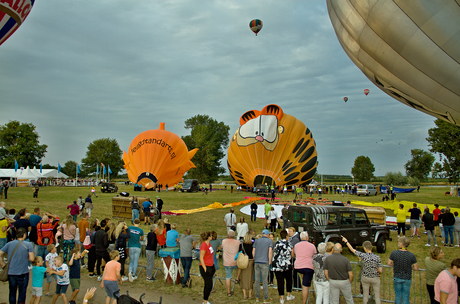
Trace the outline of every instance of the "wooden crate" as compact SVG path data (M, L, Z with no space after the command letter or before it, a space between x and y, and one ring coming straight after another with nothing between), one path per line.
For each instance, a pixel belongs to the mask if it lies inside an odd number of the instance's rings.
M132 196L128 197L122 197L118 196L112 198L112 216L113 218L117 218L132 219L131 202L133 197ZM142 210L142 204L143 202L148 200L148 197L146 197L136 196L138 200L139 204L141 208L139 214L139 218L142 222L144 219L144 214Z
M386 212L384 208L383 207L373 206L354 206L361 209L365 209L368 217L371 223L382 225L386 225Z

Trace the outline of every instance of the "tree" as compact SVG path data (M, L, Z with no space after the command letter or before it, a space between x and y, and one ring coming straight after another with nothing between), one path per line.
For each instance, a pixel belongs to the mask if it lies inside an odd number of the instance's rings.
M456 183L460 178L460 127L439 119L435 120L436 127L428 130L429 137L425 139L429 142L431 152L440 154L440 161L443 161L442 167L444 172L450 183Z
M113 176L117 176L119 171L123 168L122 152L116 139L102 138L94 141L88 145L88 150L86 153L86 157L82 159L82 164L81 166L84 171L89 173L92 172L96 172L97 165L99 165L100 172L102 171L101 164L103 164L106 166L106 170L108 170L108 164L110 166Z
M221 160L224 156L229 143L229 132L230 128L222 122L218 122L207 115L197 115L185 121L185 129L191 129L191 134L186 136L182 136L182 138L186 144L188 149L191 150L195 148L199 149L192 160L196 167L189 170L186 177L190 178L197 179L201 182L207 183L215 181L221 173L225 173L225 169L221 164Z
M407 184L407 178L404 176L403 176L401 172L393 173L395 172L387 172L385 175L384 180L384 184L387 185L391 185L402 186Z
M0 167L5 168L14 168L15 164L15 160L18 162L19 166L29 166L31 167L39 165L42 158L44 158L48 145L39 145L39 134L35 131L36 127L30 123L21 123L18 121L10 121L10 122L0 127Z
M76 167L77 163L74 161L67 161L61 169L61 172L69 176L70 177L75 177L76 175Z
M372 179L374 176L373 174L375 170L375 168L371 161L369 157L365 156L358 156L355 160L354 165L351 170L351 172L355 179L363 181L367 181Z
M426 151L419 149L412 149L411 151L412 159L408 161L405 165L406 172L406 176L415 177L419 180L426 180L431 171L435 158L432 154Z
M432 167L432 171L431 173L433 178L438 179L436 178L444 179L445 177L445 173L441 164L442 163L436 162Z

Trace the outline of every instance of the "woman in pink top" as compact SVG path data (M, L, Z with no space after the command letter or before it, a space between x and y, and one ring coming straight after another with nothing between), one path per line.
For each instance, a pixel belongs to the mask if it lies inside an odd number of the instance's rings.
M75 244L76 226L73 220L72 216L68 215L70 216L67 216L66 221L62 226L63 232L63 253L64 263L67 263L67 258L69 253L73 248L74 250Z
M304 231L300 233L300 237L301 241L295 245L293 250L293 254L296 258L294 265L294 267L297 271L299 273L303 274L302 286L302 290L303 304L305 304L307 301L308 294L314 272L313 257L317 252L316 248L313 244L308 242L308 232Z

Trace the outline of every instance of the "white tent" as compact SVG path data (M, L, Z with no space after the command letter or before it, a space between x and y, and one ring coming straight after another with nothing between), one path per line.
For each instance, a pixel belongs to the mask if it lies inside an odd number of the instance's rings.
M39 170L33 169L32 170L27 167L28 168L24 169L22 175L20 170L19 169L16 173L14 169L0 169L0 177L14 178L25 179L33 179L35 180L39 178L68 178L68 176L61 172L59 174L57 169L42 169L42 173L40 174ZM30 177L25 177L24 172L28 171L27 176L29 176Z
M33 173L31 169L27 166L27 168L20 174L19 174L15 176L19 179L23 179L36 180L40 178L42 176L38 176Z

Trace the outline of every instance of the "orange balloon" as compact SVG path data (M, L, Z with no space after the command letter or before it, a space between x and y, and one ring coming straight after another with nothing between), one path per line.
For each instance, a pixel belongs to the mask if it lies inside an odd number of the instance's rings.
M182 139L177 135L169 131L165 131L165 123L160 123L159 129L145 131L136 136L130 144L128 153L124 151L123 155L124 167L127 171L128 176L131 182L140 184L147 188L153 188L156 184L169 185L174 185L178 183L189 169L195 167L191 159L199 149L188 150L186 145Z
M317 163L317 154L315 142L309 129L299 120L294 117L283 112L279 106L273 104L265 107L261 111L255 110L248 111L240 117L240 126L233 136L228 151L228 166L230 173L238 185L251 187L261 184L265 184L277 186L290 185L302 185L310 183L316 171Z

